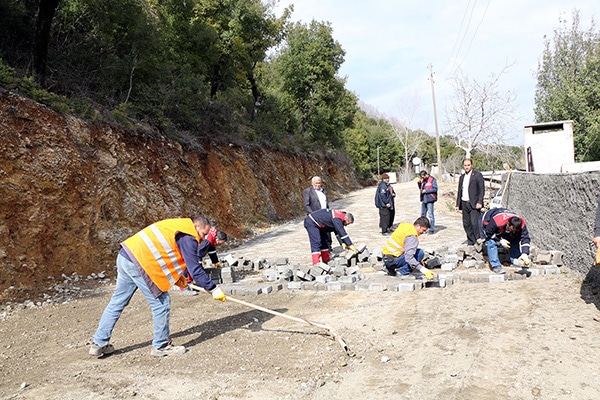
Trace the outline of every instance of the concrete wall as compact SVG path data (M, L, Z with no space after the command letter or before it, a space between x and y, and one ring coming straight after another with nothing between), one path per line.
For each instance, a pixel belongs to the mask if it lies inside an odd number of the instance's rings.
M533 244L544 250L559 250L565 253L564 262L567 267L581 274L591 281L600 283L600 268L592 268L595 250L591 247L596 209L600 192L600 171L576 173L544 174L519 172L514 171L508 179L503 205L510 210L522 216L527 223Z

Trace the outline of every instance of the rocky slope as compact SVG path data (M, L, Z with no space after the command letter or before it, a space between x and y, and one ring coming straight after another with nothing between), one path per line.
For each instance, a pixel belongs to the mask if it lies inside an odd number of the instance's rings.
M313 174L322 176L332 199L359 187L349 162L332 156L297 154L252 146L243 146L212 141L197 142L192 150L184 149L182 145L146 128L126 130L104 124L89 123L70 116L64 116L28 99L3 90L0 94L0 249L0 302L22 298L48 285L47 280L75 273L82 275L106 270L109 277L113 272L113 263L120 241L156 220L202 213L236 240L242 240L266 225L303 215L301 194Z

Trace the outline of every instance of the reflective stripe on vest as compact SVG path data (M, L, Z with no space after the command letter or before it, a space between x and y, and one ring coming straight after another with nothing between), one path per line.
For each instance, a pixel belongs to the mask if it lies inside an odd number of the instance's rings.
M405 252L404 243L405 239L409 236L413 236L418 237L418 233L416 229L413 224L407 223L401 223L388 240L382 251L383 254L390 254L395 257L399 257Z
M187 218L162 220L145 228L136 234L125 240L122 244L135 259L161 291L165 292L178 282L186 267L185 262L175 240L177 233L183 233L191 235L199 242L200 238L191 219Z

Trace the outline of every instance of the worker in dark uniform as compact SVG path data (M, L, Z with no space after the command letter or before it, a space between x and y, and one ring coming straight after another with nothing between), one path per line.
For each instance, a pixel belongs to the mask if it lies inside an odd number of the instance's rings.
M354 222L354 218L352 214L341 210L333 210L323 209L312 212L304 218L304 226L308 233L312 256L312 264L318 264L321 260L326 263L330 260L329 245L329 233L334 232L338 241L345 249L352 250L355 254L357 251L345 229L346 226Z
M504 208L495 208L487 211L483 214L479 227L479 234L481 239L485 240L490 266L493 272L500 274L505 274L498 257L498 244L507 249L508 248L511 262L516 265L526 266L530 264L529 256L530 250L530 239L527 227L523 218Z

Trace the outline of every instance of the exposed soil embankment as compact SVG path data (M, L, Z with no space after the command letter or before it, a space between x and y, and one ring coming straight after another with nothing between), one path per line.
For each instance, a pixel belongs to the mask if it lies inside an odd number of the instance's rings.
M250 236L255 230L270 224L302 215L302 190L310 185L310 176L321 175L333 199L360 186L348 162L331 155L317 156L209 141L198 142L196 149L186 150L178 143L148 129L125 130L105 124L91 124L70 116L64 116L26 98L5 91L0 93L0 247L0 301L6 301L9 292L13 296L47 285L43 282L50 276L58 277L76 272L82 275L106 270L110 277L120 241L152 222L165 218L205 214L220 228L237 240ZM11 284L17 290L5 291Z

